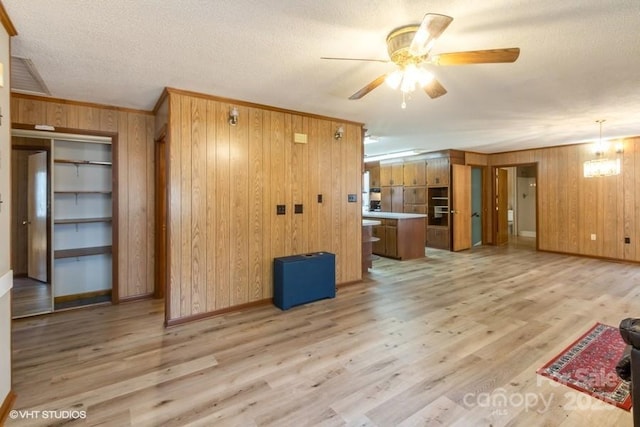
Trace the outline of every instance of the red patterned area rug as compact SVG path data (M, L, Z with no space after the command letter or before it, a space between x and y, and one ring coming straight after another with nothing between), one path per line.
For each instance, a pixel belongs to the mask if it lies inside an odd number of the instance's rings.
M630 383L619 378L614 368L622 356L626 346L617 328L599 323L596 323L592 328L557 356L540 368L537 373L579 391L608 403L629 411L632 404L630 393Z

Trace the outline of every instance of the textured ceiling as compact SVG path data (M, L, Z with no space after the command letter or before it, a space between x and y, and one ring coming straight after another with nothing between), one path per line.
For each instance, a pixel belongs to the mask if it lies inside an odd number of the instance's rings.
M598 136L597 119L605 119L603 137L640 135L640 0L435 0L430 2L406 0L259 0L107 0L2 0L19 34L12 42L12 55L31 59L54 97L151 110L165 86L362 122L380 142L365 146L368 154L415 148L430 150L453 148L483 152L495 152L592 140ZM393 69L393 64L320 60L321 55L387 59L385 39L389 31L398 26L419 22L426 12L450 15L455 19L434 46L433 53L520 46L522 54L516 63L437 67L432 70L449 93L435 101L420 92L413 95L404 111L400 109L401 94L383 85L360 100L348 101L349 96L379 75Z

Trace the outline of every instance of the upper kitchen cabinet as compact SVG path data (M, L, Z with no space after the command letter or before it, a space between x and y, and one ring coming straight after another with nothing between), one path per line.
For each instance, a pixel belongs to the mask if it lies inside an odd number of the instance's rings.
M380 170L380 166L377 164L374 165L368 165L367 164L366 169L369 173L369 182L370 188L379 188L381 185Z
M427 184L431 186L435 185L440 186L449 186L449 167L450 165L448 156L439 158L429 159L427 162Z
M381 186L399 186L403 185L403 176L404 172L403 163L394 163L390 164L380 164L380 174Z
M408 162L404 164L403 176L403 180L404 186L422 186L426 185L426 164L424 160Z
M465 152L454 150L448 150L439 152L429 153L429 157L426 161L426 178L428 186L446 186L450 185L450 166L453 164L465 164Z

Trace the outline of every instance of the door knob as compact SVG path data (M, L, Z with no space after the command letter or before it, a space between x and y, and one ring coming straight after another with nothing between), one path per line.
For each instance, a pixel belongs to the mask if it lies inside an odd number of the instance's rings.
M22 220L22 225L26 225L31 224L31 222L26 220L24 220L23 222Z

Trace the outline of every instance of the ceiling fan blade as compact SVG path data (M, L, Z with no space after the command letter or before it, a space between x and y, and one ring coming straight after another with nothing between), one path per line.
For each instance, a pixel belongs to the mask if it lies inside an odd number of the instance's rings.
M424 90L426 93L430 98L434 99L441 96L446 94L447 90L434 78L431 82L424 86Z
M376 88L382 84L387 76L387 74L385 73L374 80L355 93L348 98L351 100L357 100L363 97Z
M437 39L448 26L452 22L453 18L445 15L427 13L424 17L423 20L415 34L413 39L409 47L409 52L411 55L418 56L426 55L431 49Z
M471 64L494 63L508 63L516 61L518 59L520 52L520 48L507 48L503 49L498 49L471 51L458 52L438 54L432 57L430 62L437 65L456 65Z
M355 61L361 61L376 62L387 63L391 61L387 60L378 59L358 58L353 58L333 57L322 57L319 59L332 60Z

